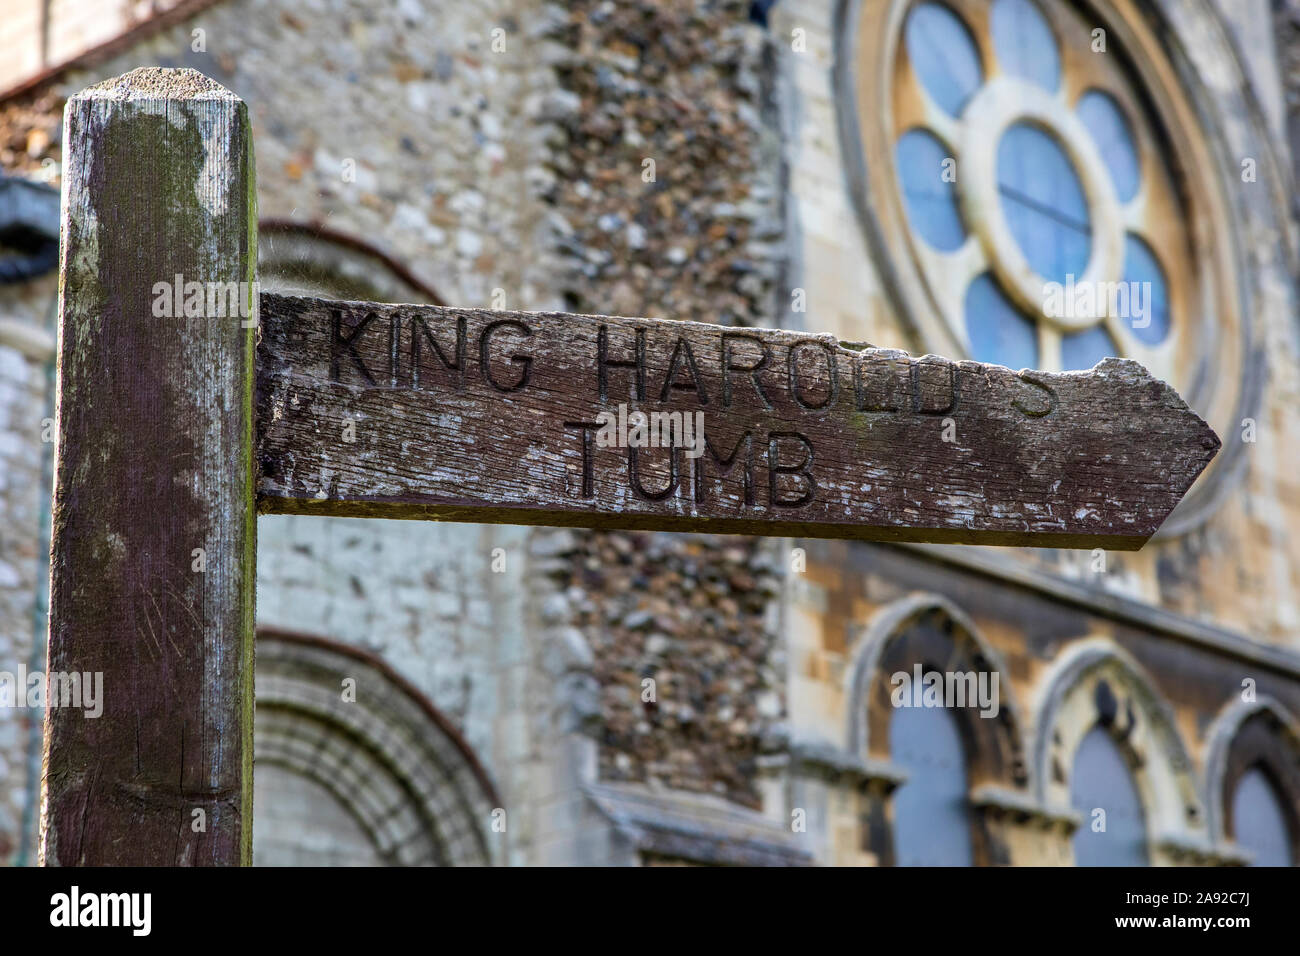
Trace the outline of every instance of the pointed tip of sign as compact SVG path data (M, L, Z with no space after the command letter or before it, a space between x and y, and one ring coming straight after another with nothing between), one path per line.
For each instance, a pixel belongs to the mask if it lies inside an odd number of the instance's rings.
M1098 362L1087 374L1098 374L1106 377L1115 376L1137 383L1148 383L1158 387L1164 394L1168 403L1200 427L1200 446L1210 453L1206 460L1206 466L1222 447L1222 441L1214 430L1195 410L1191 408L1174 387L1161 379L1156 378L1145 366L1133 359L1109 357Z
M1205 449L1210 452L1211 459L1222 447L1222 441L1215 431L1206 423L1202 419L1202 424L1204 427L1204 433L1202 439L1202 444Z
M119 76L107 79L76 94L76 98L89 99L131 100L142 99L191 100L214 99L239 99L235 94L199 71L187 68L140 67Z
M1135 382L1144 381L1158 384L1176 393L1172 387L1162 380L1157 378L1143 365L1135 359L1112 357L1101 359L1090 369L1082 369L1063 374L1099 375L1105 377L1116 377Z

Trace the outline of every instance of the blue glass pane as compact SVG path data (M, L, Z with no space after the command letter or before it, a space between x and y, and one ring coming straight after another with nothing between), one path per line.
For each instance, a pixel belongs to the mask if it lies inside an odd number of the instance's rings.
M1003 72L1023 78L1040 86L1049 92L1055 92L1060 82L1060 62L1055 38L1045 18L1036 5L1028 0L997 0L992 8L991 19L991 31L998 60Z
M1008 226L1029 263L1044 279L1065 283L1069 275L1082 276L1090 254L1090 217L1081 184L1068 157L1054 139L1040 128L1023 122L1008 127L998 146L998 185Z
M1106 730L1099 726L1093 728L1083 739L1076 754L1071 775L1071 806L1084 817L1073 838L1074 855L1078 866L1147 866L1146 836L1142 806L1129 769L1117 745ZM1104 830L1094 831L1097 808L1105 811Z
M1091 369L1096 363L1107 357L1118 356L1118 350L1110 334L1105 327L1099 324L1082 331L1063 335L1061 341L1061 368L1066 371Z
M967 783L963 749L958 729L951 714L943 707L901 707L894 710L889 729L891 760L908 771L908 780L893 794L896 863L903 866L969 866L973 863L967 807Z
M959 213L954 182L944 182L944 161L949 158L947 151L936 137L922 130L913 130L903 134L898 143L896 153L900 182L912 227L932 246L942 251L953 251L962 245L967 235Z
M931 98L950 115L956 116L982 82L982 69L974 40L962 20L944 5L932 2L919 4L909 14L905 30L905 43L913 71Z
M1128 313L1121 316L1131 329L1134 336L1145 345L1158 345L1168 336L1171 325L1167 286L1164 272L1150 247L1136 236L1129 234L1126 238L1124 278L1128 286Z
M1136 145L1128 122L1116 101L1108 94L1094 90L1085 94L1079 102L1076 112L1091 134L1110 173L1117 195L1121 202L1128 202L1136 195L1140 180L1140 169Z
M997 283L990 274L986 273L972 280L965 299L965 314L968 337L970 341L973 360L1002 365L1015 369L1038 367L1038 342L1036 325L1019 311L1006 297Z
M1275 789L1264 772L1256 768L1246 772L1237 784L1232 807L1233 832L1237 843L1254 853L1253 866L1291 866L1293 862L1291 857L1290 838L1284 814Z

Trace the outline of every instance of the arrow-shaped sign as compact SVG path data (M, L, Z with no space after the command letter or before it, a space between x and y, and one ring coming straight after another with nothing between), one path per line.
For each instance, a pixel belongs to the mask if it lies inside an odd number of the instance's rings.
M1088 372L1048 373L845 345L825 336L658 320L347 302L263 294L258 362L259 507L263 511L595 527L983 544L1137 549L1152 535L1221 446L1218 438L1172 389L1131 360L1107 359Z

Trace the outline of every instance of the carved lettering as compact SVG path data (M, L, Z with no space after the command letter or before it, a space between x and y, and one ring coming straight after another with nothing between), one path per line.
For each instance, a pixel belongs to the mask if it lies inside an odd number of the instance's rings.
M816 482L811 472L814 459L813 446L807 438L797 432L772 432L769 436L768 463L769 477L769 500L771 505L782 507L800 507L812 502L816 491ZM803 450L803 458L798 464L784 466L779 464L779 445L781 441L801 443ZM800 478L803 488L803 492L794 498L780 487L778 479L782 475Z
M583 422L565 422L563 426L567 429L576 429L581 431L581 441L582 497L590 499L594 497L594 433L600 429L601 425L597 423Z
M522 322L515 320L500 320L488 324L480 337L480 359L481 373L485 382L501 392L513 392L524 388L528 383L532 360L530 356L517 354L510 356L509 361L520 367L519 375L515 382L503 385L493 374L490 363L491 337L499 330L510 330L524 337L532 337L532 330Z
M421 345L422 339L429 345L432 353L446 369L456 372L456 382L457 392L464 389L467 348L467 319L463 316L458 316L456 324L455 358L448 357L428 326L419 316L414 316L411 323L410 357L411 363L411 388L421 389Z
M771 358L770 349L764 340L757 335L739 332L727 332L722 334L722 390L724 407L730 407L732 403L732 387L730 375L732 371L748 372L754 389L766 410L773 407L759 379L759 373L767 367ZM733 359L733 344L745 342L757 347L760 356L750 364L737 364Z
M670 395L670 390L695 390L701 405L708 405L708 398L701 381L696 363L689 341L684 337L678 337L670 361L669 366L660 395L660 401L667 401ZM680 364L684 358L691 380L688 384L677 382Z
M843 347L823 335L631 319L313 300L264 294L258 358L258 500L292 513L334 507L333 514L406 516L566 525L748 533L1129 549L1144 542L1219 446L1218 438L1164 386L1131 361L1109 360L1090 372L1037 372L885 349ZM1134 441L1136 415L1143 416L1143 440Z
M389 320L389 388L397 388L399 384L399 353L401 333L401 319L400 314L394 313Z
M608 325L601 324L598 330L597 366L598 370L599 398L603 401L608 401L608 369L613 368L635 368L635 396L638 401L644 401L646 396L646 333L644 328L635 329L635 357L631 360L616 360L608 357Z
M357 350L358 341L373 320L378 316L374 311L367 312L364 318L354 326L350 327L350 334L343 336L342 309L332 309L331 381L341 383L340 370L340 361L345 353L350 356L357 369L361 372L368 384L375 386L377 383Z
M859 356L854 363L853 375L855 398L855 410L863 412L897 412L902 410L904 398L910 385L909 372L910 362L904 359Z
M817 410L825 408L833 403L838 394L839 386L836 356L836 349L825 342L814 340L804 340L792 344L788 353L788 374L790 395L799 406L807 410ZM799 360L801 352L809 349L818 350L822 353L826 365L827 391L823 398L819 401L805 397L800 377Z
M1033 377L1028 372L1017 373L1017 378L1038 391L1028 394L1029 401L1024 401L1025 394L1024 390L1012 400L1012 406L1029 418L1039 418L1044 417L1056 410L1059 401L1053 388Z
M710 455L720 467L720 476L729 476L736 464L738 456L743 445L744 455L741 461L743 465L743 501L746 506L753 506L755 502L753 445L751 432L746 431L737 442L729 455L723 458L707 437L703 438L705 454L692 461L692 482L695 500L699 504L703 504L707 499L706 488L705 457Z
M913 411L918 414L944 416L956 411L960 397L959 384L959 367L948 360L928 358L911 364L911 386Z
M677 491L680 480L680 447L669 448L670 474L668 483L663 489L656 491L649 491L645 488L640 475L640 449L630 445L627 450L628 456L628 480L630 489L641 499L651 501L665 500Z

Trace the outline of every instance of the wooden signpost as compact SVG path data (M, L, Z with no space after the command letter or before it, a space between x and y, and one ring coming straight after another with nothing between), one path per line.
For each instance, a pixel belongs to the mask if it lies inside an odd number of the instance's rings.
M254 509L265 512L983 544L1136 549L1152 535L1219 448L1217 436L1169 388L1132 361L1108 360L1084 373L1033 372L841 344L823 336L658 320L344 302L243 292L255 276L255 174L244 103L193 71L139 70L81 93L67 107L59 399L49 669L104 673L104 713L95 721L53 706L48 710L42 824L44 863L246 864L250 854Z

